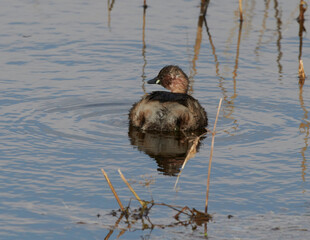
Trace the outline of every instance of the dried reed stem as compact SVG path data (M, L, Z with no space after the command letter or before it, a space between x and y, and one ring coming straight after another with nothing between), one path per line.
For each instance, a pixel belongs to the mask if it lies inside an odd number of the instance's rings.
M219 114L222 102L222 97L219 102L218 109L215 121L214 126L212 133L212 138L211 145L210 156L208 170L207 187L206 197L205 208L205 213L207 213L208 205L209 189L210 181L211 167L213 154L214 146L214 142L216 131L216 126L218 119Z
M241 23L243 21L243 17L242 4L242 0L239 0L239 9L240 19Z
M138 201L139 201L143 208L147 205L145 204L144 203L139 197L128 182L122 173L120 169L118 169L118 171L122 179L130 190L134 195Z
M303 63L303 62L301 59L299 62L299 69L298 73L299 77L299 84L301 88L303 87L306 77L304 70Z
M106 173L103 168L101 170L106 179L107 183L108 183L110 188L114 195L122 211L124 212L124 208L114 188L110 181L110 179L109 179L107 174Z
M303 62L301 59L299 62L299 78L305 79L305 74L304 69Z
M208 133L206 132L202 134L194 139L190 149L189 150L185 159L183 163L174 186L174 189L175 191L180 177L184 168L185 168L185 166L189 159L193 158L195 155L197 150L197 146L200 140L200 138L206 134Z
M297 19L299 23L300 22L303 22L305 20L304 16L305 10L306 12L308 5L306 4L308 3L302 0L300 0L300 6L299 4L300 13Z

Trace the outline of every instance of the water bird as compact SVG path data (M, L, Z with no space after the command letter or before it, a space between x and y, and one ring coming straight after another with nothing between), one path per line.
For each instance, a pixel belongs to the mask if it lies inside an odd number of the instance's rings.
M203 130L208 124L207 112L204 109L195 98L187 94L189 85L189 80L187 76L180 67L172 65L167 65L161 69L157 76L146 83L151 84L158 84L171 91L170 92L162 91L154 91L148 95L144 96L141 100L133 105L129 113L129 121L131 125L145 131L171 132L176 131L186 131Z

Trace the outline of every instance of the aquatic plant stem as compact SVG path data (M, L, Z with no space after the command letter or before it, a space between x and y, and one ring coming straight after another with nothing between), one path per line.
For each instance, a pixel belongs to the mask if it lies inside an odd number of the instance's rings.
M176 189L180 176L181 176L183 169L184 171L185 166L189 159L193 158L195 155L197 150L197 146L200 140L200 138L206 134L208 133L206 132L202 134L194 139L191 146L183 163L174 186L174 190L178 190Z
M117 201L122 211L124 212L124 208L114 188L110 181L110 179L109 179L107 174L106 173L102 167L101 170L106 179L107 182L109 186Z
M218 109L215 121L214 126L212 133L212 137L211 144L210 154L208 170L207 187L206 196L205 209L205 213L207 213L208 205L209 189L210 181L211 167L213 154L214 146L214 142L216 131L216 126L218 119L219 114L222 102L222 97L219 102Z
M130 190L134 195L138 201L139 201L143 208L147 205L142 201L134 190L128 182L122 173L120 169L118 169L118 171L122 179Z
M240 21L241 23L243 20L243 15L242 4L242 0L239 0L239 7Z

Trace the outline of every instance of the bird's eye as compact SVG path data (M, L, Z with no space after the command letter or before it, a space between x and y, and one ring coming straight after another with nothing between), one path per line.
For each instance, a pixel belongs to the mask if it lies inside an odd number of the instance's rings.
M158 78L156 81L156 84L160 84L160 80Z

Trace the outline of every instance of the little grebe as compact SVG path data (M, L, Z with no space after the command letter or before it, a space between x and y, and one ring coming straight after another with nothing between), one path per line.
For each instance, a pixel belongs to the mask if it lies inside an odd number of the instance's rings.
M149 84L158 84L171 91L172 92L156 91L144 97L138 102L134 104L129 113L130 124L143 130L148 131L191 131L205 128L208 124L208 120L206 112L196 99L187 94L189 82L187 75L177 66L169 65L162 68L157 77L148 81Z

